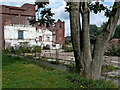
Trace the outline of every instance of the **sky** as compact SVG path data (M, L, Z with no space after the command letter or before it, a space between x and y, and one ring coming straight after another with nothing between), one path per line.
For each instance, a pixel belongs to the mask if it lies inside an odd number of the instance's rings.
M54 13L56 14L52 17L57 21L58 19L62 19L60 20L65 21L65 36L70 36L70 25L69 14L70 13L66 12L65 11L66 2L63 0L50 0L50 2L48 6L47 7L51 8L52 13ZM107 21L108 19L104 16L104 12L103 12L96 14L95 14L91 12L90 15L91 20L90 18L90 24L95 24L99 27L100 27L102 23ZM8 5L13 6L19 7L23 5L25 3L29 3L34 4L35 2L35 0L0 0L1 3L0 4ZM115 0L105 0L105 2L100 2L102 3L106 6L112 6L114 1Z

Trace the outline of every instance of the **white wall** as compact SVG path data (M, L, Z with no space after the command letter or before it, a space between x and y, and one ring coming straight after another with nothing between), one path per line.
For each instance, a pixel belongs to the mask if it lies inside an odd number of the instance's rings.
M19 45L21 41L22 42L29 42L30 45L36 45L35 38L36 40L36 31L35 27L28 26L28 27L21 26L15 25L17 26L4 26L4 33L5 43L11 43L11 47L12 46L16 44ZM18 39L18 31L21 30L23 31L23 38L25 39Z
M54 45L53 40L53 33L50 31L46 29L47 30L40 30L42 29L36 30L36 29L35 27L29 26L15 25L13 26L4 26L4 33L5 43L11 43L11 46L18 45L20 45L20 42L29 42L28 44L31 46L37 45L39 46L43 46L41 47L48 45L50 45L51 50L52 49L57 49L55 48L59 49L60 47L60 45L55 45L58 47L52 47L53 43ZM18 39L18 31L21 30L23 31L23 38L25 39ZM42 41L39 41L39 36L42 36ZM37 40L37 44L36 42Z

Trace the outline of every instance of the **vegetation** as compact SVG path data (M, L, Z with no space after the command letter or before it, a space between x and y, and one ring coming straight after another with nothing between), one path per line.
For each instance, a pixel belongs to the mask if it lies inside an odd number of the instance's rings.
M66 0L67 4L66 11L68 11L70 16L69 16L70 18L71 36L74 52L76 67L76 71L77 69L78 73L82 73L84 77L88 78L97 79L101 77L101 64L103 60L104 50L106 48L104 48L108 42L114 35L114 33L116 29L117 24L119 19L120 9L119 4L120 6L120 2L114 2L114 4L112 7L112 9L107 7L99 2L92 3L86 2L88 1L78 3L76 2L67 2ZM99 12L103 12L102 11L106 14L105 15L108 19L108 20L105 26L102 30L100 34L97 36L97 34L95 34L97 37L95 37L95 41L92 52L91 54L90 41L90 19L90 12L92 12L96 14ZM96 29L97 29L97 27L93 27ZM82 22L80 19L82 18ZM80 17L81 14L81 18Z
M120 48L118 49L116 48L114 44L111 44L110 48L111 47L107 52L106 50L105 55L107 56L120 56Z
M120 24L118 25L117 25L115 33L113 38L117 38L120 39Z
M114 84L110 82L106 81L102 79L94 81L94 80L83 78L78 74L65 72L57 70L47 66L39 65L39 66L31 62L25 61L25 60L18 57L15 57L3 55L3 61L2 66L3 64L3 70L2 74L3 76L2 80L3 88L116 88L118 87Z
M73 50L72 46L70 47L68 47L67 44L64 48L64 51L67 52L73 52Z
M65 36L65 45L72 45L71 36L67 36L66 38Z
M118 69L119 69L119 68L109 65L106 65L102 66L102 72L111 71Z
M48 45L47 45L43 47L43 50L50 50L50 46Z

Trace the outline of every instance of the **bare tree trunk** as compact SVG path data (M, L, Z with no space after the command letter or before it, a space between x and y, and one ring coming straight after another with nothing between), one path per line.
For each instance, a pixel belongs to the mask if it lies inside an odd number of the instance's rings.
M113 7L118 7L116 8L115 8L111 11L114 13L116 13L111 17L110 17L107 23L106 27L103 31L102 33L97 40L94 47L93 56L93 61L91 63L91 77L92 79L96 79L100 78L101 74L101 66L103 59L103 58L105 47L107 43L110 39L112 37L113 37L116 27L119 17L120 13L120 7L119 9L120 5L120 2L115 2Z
M83 67L83 64L80 55L81 57L80 53L81 55L80 44L80 33L81 29L80 24L80 16L79 9L80 3L75 2L71 2L70 9L71 9L70 16L70 20L71 32L71 36L74 52L74 54L76 66L77 71L80 72L80 71Z
M81 12L82 16L82 33L80 34L82 34L81 38L82 40L81 44L82 46L81 50L82 50L83 55L84 69L83 74L85 77L89 77L90 75L90 68L91 58L90 43L89 27L89 12L87 2L82 2L84 3L80 3L82 4L82 8Z

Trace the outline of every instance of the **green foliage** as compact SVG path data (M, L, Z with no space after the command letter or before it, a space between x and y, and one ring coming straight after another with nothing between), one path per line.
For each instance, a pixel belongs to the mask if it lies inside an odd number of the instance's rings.
M33 56L31 55L26 55L25 58L29 59L33 59Z
M10 53L11 52L10 48L6 48L3 52L4 53Z
M73 48L71 47L65 46L64 49L65 52L73 52Z
M55 61L50 61L51 64L55 64L58 65L59 63L59 61L57 60Z
M39 8L37 8L36 12L38 16L38 18L37 22L35 18L30 19L29 21L31 25L36 25L34 24L39 22L40 24L39 25L41 26L45 24L45 23L54 24L55 19L52 19L52 18L54 14L54 13L51 12L51 8L46 8L44 7L50 3L48 2L35 2L35 5ZM41 9L42 7L42 11ZM39 15L40 15L40 16L39 17Z
M106 13L104 14L106 17L110 17L114 15L115 15L116 11L116 8L118 8L114 6L118 3L115 3L113 7L109 6L111 7L104 6L104 4L100 4L100 2L96 2L94 3L89 3L89 9L95 13L96 14L99 12L104 11ZM113 10L110 9L113 8Z
M109 65L105 65L103 66L102 66L101 70L103 71L101 72L112 71L118 69L119 69L119 68Z
M105 79L100 79L95 81L91 79L84 78L79 75L75 74L68 74L67 77L71 82L76 83L77 83L77 86L75 87L80 88L113 88L118 87L116 85L108 81L103 80Z
M30 25L34 26L36 23L36 19L34 18L30 18L32 19L28 19L30 24Z
M34 53L41 53L41 47L37 46L35 46L33 50Z
M103 22L104 23L100 26L102 27L97 27L97 26L93 24L94 25L89 25L90 33L90 42L91 44L95 44L96 39L97 39L102 32L106 26L107 23Z
M65 44L68 45L72 45L72 43L71 39L69 40L65 40Z
M111 44L110 48L111 47L108 51L104 53L104 55L109 56L120 56L120 48L118 49L116 48L114 44Z
M48 45L47 45L43 47L43 50L50 50L50 46Z
M15 53L15 51L14 47L11 47L11 53Z
M115 33L113 38L116 38L120 39L120 25L117 25Z
M38 6L38 9L43 8L50 3L48 2L35 2L35 5Z
M98 28L96 25L89 25L90 31L90 40L91 44L94 44L96 39L97 39L98 35L99 35Z
M95 25L89 25L90 31L90 40L91 44L94 44L96 40L99 36L104 30L107 24L107 22L103 22L103 24L99 27L98 27ZM120 25L117 25L117 27L113 38L120 38Z
M20 54L24 53L30 53L31 52L31 48L29 47L21 47L18 49L16 49L14 54L22 55Z

